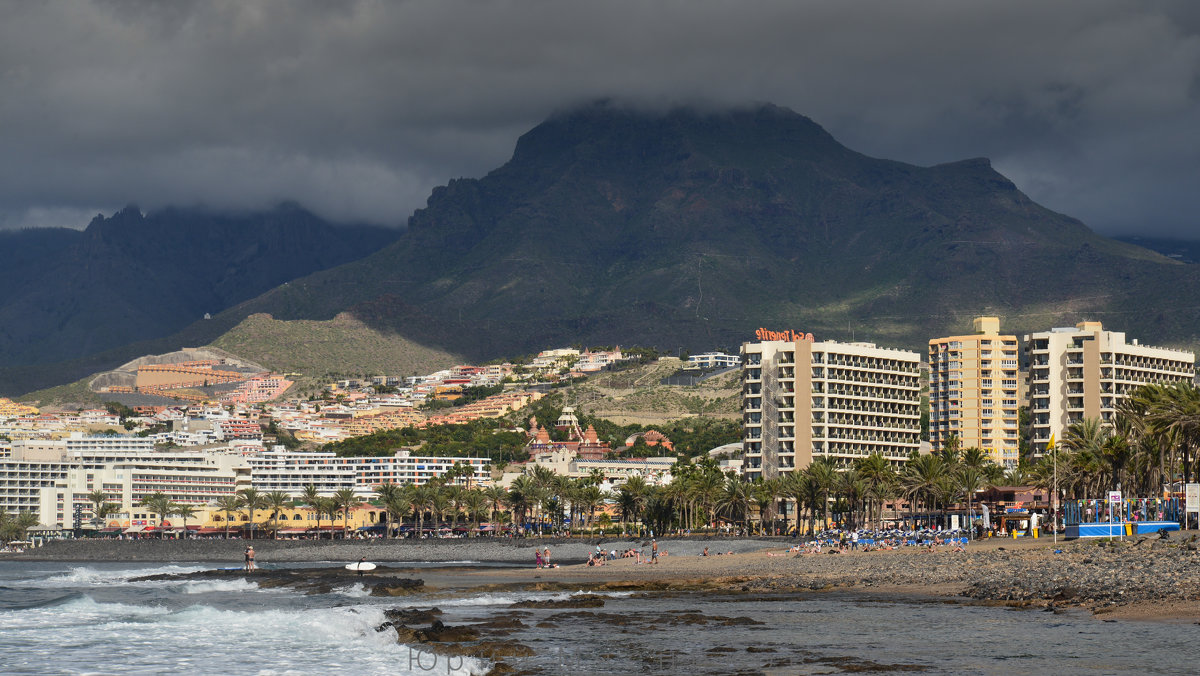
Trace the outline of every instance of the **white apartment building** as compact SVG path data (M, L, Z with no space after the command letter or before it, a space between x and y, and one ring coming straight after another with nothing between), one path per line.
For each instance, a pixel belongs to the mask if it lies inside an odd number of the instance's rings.
M974 334L934 338L929 341L930 407L930 440L934 449L942 449L952 434L958 438L960 449L979 448L988 451L995 463L1013 469L1018 465L1020 439L1018 415L1019 384L1018 343L1016 336L999 334L1000 319L996 317L979 317L974 320Z
M742 347L742 380L744 471L747 478L770 477L807 467L815 458L825 457L844 467L875 452L896 464L904 461L920 446L920 354L909 351L877 347L869 343L816 342L796 335L799 339L745 343Z
M362 498L374 496L376 486L386 483L421 485L448 472L455 463L464 462L476 468L470 482L474 486L491 484L490 472L484 469L491 463L488 458L413 457L409 451L402 450L389 457L339 457L330 452L298 452L274 450L248 457L253 487L262 492L281 491L298 496L312 483L322 495L330 495L343 488L352 488ZM460 479L455 482L464 485L466 480Z
M102 489L111 500L128 510L146 495L162 490L178 502L202 504L210 500L214 487L220 492L233 492L239 462L234 458L223 459L210 454L178 450L156 452L150 439L122 436L88 436L77 434L64 440L15 440L10 457L0 460L0 509L11 512L26 511L36 512L42 525L71 527L75 505L82 505L85 518L92 518L92 505L86 497L93 490Z
M1029 365L1028 383L1031 424L1031 448L1035 456L1044 453L1051 438L1060 443L1068 427L1083 418L1097 418L1103 421L1112 421L1119 403L1140 386L1153 383L1167 384L1192 381L1195 376L1195 354L1188 351L1140 345L1136 338L1127 344L1125 333L1104 330L1101 322L1081 322L1073 328L1057 328L1024 336Z
M161 492L174 502L203 509L220 497L233 494L250 485L249 470L242 459L235 456L193 452L189 453L169 453L161 457L147 457L130 462L96 465L88 463L71 465L63 478L41 491L38 513L42 525L72 528L74 511L77 505L86 525L93 516L93 505L88 498L90 491L98 489L103 490L111 501L119 505L125 520L147 510L139 505L144 497ZM157 523L156 514L142 517Z

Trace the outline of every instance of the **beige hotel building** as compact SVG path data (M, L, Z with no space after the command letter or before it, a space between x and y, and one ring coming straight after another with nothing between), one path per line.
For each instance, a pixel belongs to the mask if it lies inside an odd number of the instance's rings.
M746 343L742 347L743 470L747 478L772 477L807 467L814 458L827 457L843 467L876 452L898 465L920 446L920 353L878 347L868 343L815 342L810 334L759 332L760 336L785 336L789 339Z
M999 335L999 317L978 317L973 321L974 334L931 339L928 344L929 366L930 441L934 449L941 449L952 434L957 436L960 449L979 448L990 453L993 461L1004 467L1017 467L1019 457L1018 390L1018 344L1016 335Z
M1029 389L1031 424L1031 448L1035 455L1043 454L1051 437L1060 443L1069 425L1084 418L1098 418L1105 422L1112 420L1121 401L1140 386L1152 383L1166 384L1193 381L1195 374L1195 356L1193 352L1140 345L1136 338L1127 344L1124 332L1104 331L1101 322L1081 322L1073 328L1057 328L1025 336L1025 346L1029 359Z

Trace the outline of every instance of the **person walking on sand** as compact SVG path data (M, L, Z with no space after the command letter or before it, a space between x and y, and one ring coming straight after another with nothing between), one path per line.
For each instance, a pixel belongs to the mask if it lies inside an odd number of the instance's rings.
M543 561L542 554L540 549L535 548L535 564L537 569L541 569L543 566Z
M255 553L252 546L247 546L245 552L245 570L252 573L255 569Z
M656 540L652 540L651 555L651 559L650 563L657 564L659 555L658 546Z

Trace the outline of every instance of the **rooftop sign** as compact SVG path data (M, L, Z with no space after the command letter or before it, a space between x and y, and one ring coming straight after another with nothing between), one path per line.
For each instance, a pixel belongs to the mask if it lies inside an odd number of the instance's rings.
M813 334L795 331L786 329L782 331L774 331L763 328L759 328L756 332L756 337L761 341L785 341L792 342L805 340L811 342L815 340Z

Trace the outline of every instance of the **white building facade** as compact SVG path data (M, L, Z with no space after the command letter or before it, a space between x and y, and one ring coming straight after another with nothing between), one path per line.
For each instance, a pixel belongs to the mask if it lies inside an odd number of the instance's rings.
M1051 437L1061 443L1068 426L1085 418L1096 418L1110 425L1120 403L1139 387L1149 384L1167 384L1192 381L1195 377L1195 354L1188 351L1142 345L1135 339L1127 343L1125 333L1104 330L1101 322L1082 322L1073 328L1057 328L1025 336L1024 341L1029 363L1028 386L1030 405L1030 446L1035 457L1044 454Z

